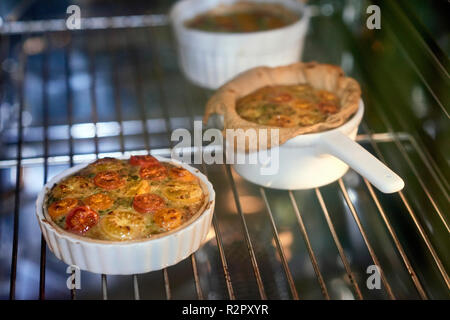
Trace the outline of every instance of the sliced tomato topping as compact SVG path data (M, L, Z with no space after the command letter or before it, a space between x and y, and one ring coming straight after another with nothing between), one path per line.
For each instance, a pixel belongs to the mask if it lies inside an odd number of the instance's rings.
M147 194L142 194L135 196L133 203L133 208L137 211L141 213L148 213L153 212L166 206L164 199L156 194L146 193Z
M109 213L102 218L99 223L99 230L105 235L107 239L112 240L128 240L140 238L145 232L146 228L146 220L143 214L137 213L138 212L119 210L121 211L113 211Z
M116 172L114 171L104 171L106 172L101 172L97 174L94 178L94 183L99 187L107 190L111 190L116 189L124 185L126 181Z
M174 208L163 208L154 213L154 221L161 227L168 231L177 227L180 226L183 220L183 213L182 209Z
M166 167L160 164L156 164L158 165L146 166L148 167L142 167L140 170L140 178L145 179L157 181L164 180L168 176Z
M72 198L66 198L61 200L53 202L48 208L48 212L52 219L57 219L65 215L78 205L79 200Z
M319 103L318 106L321 112L324 113L332 114L337 113L338 109L338 107L336 104L323 102L321 103Z
M97 193L90 196L84 200L84 203L94 210L105 210L111 208L114 203L113 199L109 196L105 194L101 193Z
M86 206L79 206L71 211L68 215L66 219L66 229L72 232L80 234L84 234L91 228L97 224L99 220L98 213Z
M195 180L195 176L189 171L183 168L174 167L169 170L169 177L176 180L186 182L190 182Z
M142 167L160 164L160 162L154 157L150 155L142 155L138 156L131 156L129 162L130 160L130 164L134 166L142 166Z

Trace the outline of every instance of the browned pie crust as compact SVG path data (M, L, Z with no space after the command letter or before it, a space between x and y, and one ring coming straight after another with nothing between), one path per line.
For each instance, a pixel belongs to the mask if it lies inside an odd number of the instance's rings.
M265 126L245 120L238 115L235 108L238 99L264 86L281 85L309 84L314 88L330 91L340 99L340 108L339 112L329 115L325 121L308 126L303 126L284 128L279 128L279 144L283 144L288 140L301 134L325 131L338 127L344 123L357 111L361 95L361 90L357 81L352 78L346 76L340 67L332 65L310 62L308 63L297 63L286 66L272 68L268 67L258 67L242 73L221 87L208 101L204 117L204 124L208 121L210 115L216 113L224 116L224 135L226 129L245 129L253 128L257 130L262 129L272 129L277 127ZM277 145L276 141L268 140L268 147Z

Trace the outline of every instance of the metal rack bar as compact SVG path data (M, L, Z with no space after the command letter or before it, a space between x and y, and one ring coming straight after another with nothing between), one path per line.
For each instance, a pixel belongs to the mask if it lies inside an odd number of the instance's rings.
M450 228L443 214L437 205L428 188L425 184L422 178L420 177L416 167L415 167L407 153L404 147L398 140L399 139L394 138L394 142L400 151L400 152L404 158L407 162L413 173L416 177L418 181L433 207L438 214L440 219L449 233L450 233ZM436 181L439 185L439 180L435 177ZM448 195L445 193L447 200L449 200ZM427 168L431 169L431 167ZM444 192L446 191L442 189Z
M155 40L151 44L154 54L154 58L153 71L157 81L156 81L160 98L161 98L161 104L163 107L163 112L166 125L170 133L171 124L170 123L170 119L167 108L166 109L167 103L162 85L164 82L164 76L159 57L159 51L155 49L154 42L157 46L158 37L152 28L148 33L150 37ZM215 215L213 217L213 224L216 236L216 239L223 269L228 293L230 300L234 300L235 298L227 263L223 248L223 244ZM198 277L194 252L191 257L194 278L197 294L199 300L203 300L203 294L201 290L201 285ZM194 117L191 110L184 104L186 111L190 118L192 125L194 122ZM202 169L203 173L207 176L207 170L205 165L203 162ZM172 147L172 142L169 135L169 143Z
M330 217L325 203L319 188L315 188L316 195L321 207L323 213L326 219L329 228L342 261L347 274L351 283L354 288L355 293L358 299L364 299L358 285L353 274L351 270L350 265L345 255L344 250L335 230L333 223Z
M417 290L422 299L427 299L427 296L424 290L422 285L419 280L416 273L413 268L392 226L388 219L374 190L371 184L364 177L364 181L375 204L396 246L408 271ZM371 137L369 128L365 122L363 122L362 125L365 131L369 133L369 142L376 153L378 157L382 162L386 164L386 161L377 144L375 140Z
M195 288L196 290L198 300L203 300L203 294L202 289L200 283L195 256L194 254L191 254L190 259L191 257L192 272L193 270Z
M65 55L64 59L65 77L66 93L67 105L68 124L69 144L69 164L71 168L74 164L74 145L72 133L73 119L73 98L70 81L71 75L70 59L71 57L72 45L71 40L66 47L64 53ZM76 299L76 290L74 287L71 291L71 299L74 300Z
M403 247L400 242L397 235L388 219L374 190L372 186L367 179L363 178L365 184L368 189L371 196L390 234L406 268L411 277L412 280L415 286L417 291L422 299L428 299L426 294L418 278L416 273L409 260L405 252Z
M120 85L119 76L117 68L120 62L117 55L113 55L113 60L111 65L112 71L112 79L114 99L114 108L118 123L119 127L119 134L120 150L124 155L125 149L125 142L123 128L123 124L122 103L119 89ZM113 49L111 45L111 41L107 41L109 51L113 53ZM110 37L112 37L114 33L110 30Z
M323 295L326 300L331 300L324 280L319 267L315 254L312 248L311 243L304 224L300 211L296 202L293 194L291 190L289 190L288 193L298 221L301 233L305 242L310 259L315 273L321 289Z
M450 233L450 228L446 220L433 197L431 195L428 188L423 181L419 174L417 169L414 165L411 159L408 155L403 145L399 140L393 129L391 124L384 113L379 110L375 107L376 113L377 113L388 130L388 132L392 134L393 140L394 143L402 155L402 156L406 161L409 167L418 181L425 194L429 200L448 232ZM436 176L432 174L436 181L439 186L442 186ZM442 190L446 196L448 201L448 196L444 189L441 187ZM427 167L430 169L432 167Z
M14 300L15 298L16 281L17 271L18 239L20 206L20 188L22 176L21 163L22 155L23 133L23 124L24 98L24 79L26 68L27 57L22 47L19 60L20 60L18 78L19 112L18 125L17 160L15 188L14 213L13 240L11 265L10 284L10 292L9 296L10 300Z
M72 133L73 119L73 98L70 81L71 75L70 59L71 59L72 44L70 40L67 46L64 53L65 53L64 66L65 64L65 82L66 88L67 110L68 119L69 147L69 162L71 168L74 164L74 146Z
M89 69L90 76L91 80L90 84L90 90L91 112L92 122L94 125L94 136L95 158L98 159L99 157L99 146L97 125L98 121L98 113L97 109L98 109L97 103L96 92L96 76L95 57L96 53L91 46L86 50L88 51ZM107 276L104 274L102 274L102 285L103 299L107 301Z
M224 275L225 282L227 287L228 296L231 301L236 299L234 292L233 286L232 284L227 261L224 250L222 238L220 232L219 226L217 220L216 215L213 215L212 221L215 234L216 240L217 245L222 266ZM207 168L203 161L201 168L203 173L208 177L208 173Z
M163 26L168 24L168 17L164 14L151 14L149 15L133 15L123 16L101 17L87 17L81 18L81 30L121 29L126 28L146 27L155 26ZM17 21L8 21L3 24L0 29L0 34L4 35L8 35L32 33L50 32L67 31L66 19L49 19L47 20Z
M134 63L136 79L136 87L138 91L137 93L144 123L144 130L146 137L146 149L150 151L150 146L148 138L147 122L146 119L144 102L142 98L142 87L141 89L142 78L140 72L139 67L141 63L139 54L137 53L135 48L133 48L134 58L136 59L133 59ZM171 127L169 118L166 107L167 106L164 95L161 85L161 80L159 77L157 83L159 91L159 95L161 100L162 110L163 108L166 124L166 129L171 133L170 127ZM163 276L165 284L166 296L167 300L170 300L171 298L170 286L168 273L167 268L163 268ZM155 62L152 66L159 65L159 61L156 55L154 56ZM169 134L169 146L172 147L171 139Z
M278 233L276 226L271 209L266 196L264 189L260 187L260 192L266 206L269 218L274 236L274 238L276 245L285 273L288 282L292 297L295 300L299 300L299 296L288 264L281 242Z
M41 236L40 259L40 266L39 295L39 300L44 300L45 298L45 283L46 277L45 279L46 273L45 271L46 267L46 242L42 234Z
M373 108L383 124L385 125L388 130L388 133L393 136L393 140L403 157L408 154L402 148L401 144L398 140L398 138L390 122L384 112L379 108ZM423 188L424 187L425 193L432 205L437 211L439 217L449 232L448 224L439 209L435 201L424 184L419 182ZM380 97L384 96L383 95L379 88L376 87L379 86L375 83L367 69L364 67L364 63L360 59L360 71L364 72L368 80L372 83L372 87L375 88L374 90L378 91ZM442 274L442 270L439 259L436 262L444 279L446 282L448 287L450 288L448 281L448 277L444 269L444 273ZM432 176L440 187L442 189L440 182L436 179L436 175L432 174ZM407 211L413 213L412 219L416 223L417 219L412 211ZM419 179L417 176L417 170L411 168L415 176ZM354 43L355 49L359 50L361 46L359 46ZM412 163L410 159L409 160L405 159L410 167ZM418 229L419 233L421 233L421 226L416 224ZM418 38L423 44L423 39L419 36ZM405 206L410 208L409 204L404 202ZM422 236L429 247L428 241ZM403 202L403 192L400 196ZM346 28L345 28L350 35L352 33ZM389 106L389 101L383 101L386 102ZM398 42L399 38L394 40ZM342 21L338 22L343 25ZM401 118L397 119L402 122ZM444 189L444 194L447 194L445 190ZM397 7L397 12L400 12ZM424 47L428 50L427 46ZM430 250L434 252L434 249ZM351 40L354 42L354 39Z
M21 163L23 167L40 165L44 163L44 156L36 156L34 157L22 157ZM60 155L58 156L49 156L47 160L49 165L55 165L70 164L70 156ZM393 142L392 134L386 133L372 133L370 137L380 143ZM79 163L89 161L96 157L94 153L74 154L74 162ZM10 168L17 166L17 159L8 159L6 160L0 160L0 169ZM171 148L152 148L152 154L161 155L166 155L171 153ZM103 157L108 156L113 157L122 155L122 152L100 152L98 157ZM356 142L369 143L369 138L367 134L359 134L356 138ZM123 155L140 154L144 154L148 151L144 149L134 149L136 150L125 151ZM410 138L408 134L404 133L396 133L397 137L402 140L409 140ZM114 121L110 122L100 122L98 123L119 125L119 121ZM36 130L43 130L42 126L36 126L34 127L27 127ZM189 148L187 152L195 152L194 148ZM68 140L49 139L51 141L66 141ZM134 133L126 136L129 137L135 137ZM129 121L122 121L123 125ZM49 129L55 127L49 126ZM125 139L125 134L122 135ZM115 134L110 136L116 136ZM119 136L120 138L120 131Z
M223 246L222 238L220 232L218 222L215 215L213 215L213 224L216 236L216 239L223 268L225 279L230 300L236 300L230 274ZM207 166L203 163L202 165L203 171L207 177ZM194 120L194 118L190 110L187 111L191 115L191 119ZM203 92L203 97L207 100L207 95ZM261 290L259 286L258 287L261 297ZM252 260L252 267L254 266ZM235 195L232 196L236 199ZM225 161L225 154L224 159ZM251 258L251 253L250 256Z
M227 287L228 296L230 300L235 300L235 296L228 267L228 265L223 246L223 242L217 220L215 215L213 215L212 222L219 254L222 267L224 275L225 282ZM193 125L195 120L194 115L191 108L189 108L187 104L183 103L187 115L189 116L191 124ZM201 169L202 173L208 178L208 171L205 163L202 161ZM191 99L192 97L192 88L186 89L187 83L185 83L185 92L191 93ZM173 46L174 41L171 41L171 45L174 51L175 49ZM192 260L195 260L195 254L194 252Z
M173 144L171 140L171 136L172 128L170 121L170 117L168 111L168 104L164 92L163 84L164 82L164 74L162 69L158 51L156 48L155 43L158 39L157 35L153 27L147 31L150 38L155 40L150 42L150 46L155 54L152 56L154 60L152 72L156 78L156 83L162 109L166 125L166 128L168 132L168 139L170 148L172 148Z
M411 144L431 174L446 198L446 199L450 201L450 197L447 191L450 187L439 168L426 149L421 148L416 140L412 135L408 135L408 140Z
M341 177L338 182L340 189L349 208L358 227L371 257L375 265L379 267L381 279L387 291L387 293L390 299L394 300L396 299L391 287L388 282L382 269L379 260L374 251L369 241L366 233L363 227L360 219L351 201L344 183Z
M227 288L228 295L230 300L235 300L235 296L234 291L232 284L227 261L224 250L222 238L220 232L219 226L217 220L216 215L213 215L212 221L214 230L220 258L223 270L225 281ZM208 177L207 169L205 163L202 163L202 172Z
M48 68L48 52L47 50L43 53L42 74L42 109L44 141L44 173L43 182L44 186L47 182L48 176L48 151L49 147L48 142L48 128L49 122L48 111L48 99L47 88L49 71ZM46 243L45 238L41 234L40 272L39 289L39 299L41 300L45 299L45 289L46 249Z
M168 300L172 299L171 298L171 292L170 285L169 281L167 268L164 268L162 272L163 274L165 288L166 298Z
M97 128L98 118L96 91L96 78L97 80L96 73L96 65L95 61L96 51L95 53L91 46L88 50L89 70L91 80L90 83L90 90L91 112L92 122L94 125L94 139L95 153L96 159L98 159L99 153L98 130Z
M420 79L427 89L430 94L431 94L433 98L447 118L448 119L450 118L450 114L449 113L446 109L444 105L440 100L430 85L426 80L424 76L417 66L403 48L402 44L401 46L400 44L400 51L402 51L406 60L410 65ZM450 75L446 74L447 78ZM395 38L398 40L396 36Z
M213 226L215 231L217 244L222 265L226 284L229 298L230 300L234 300L236 299L233 288L229 271L228 265L224 251L222 238L220 234L219 228L217 220L215 216L213 216Z
M140 294L139 290L138 275L134 274L132 277L133 281L133 285L134 299L136 300L140 300Z
M418 220L412 208L404 195L403 191L399 191L398 194L409 214L419 232L420 235L425 243L437 266L441 275L443 278L448 288L450 289L450 281L445 269L440 259L430 241L425 231ZM386 164L386 160L385 158L376 144L374 140L370 140L371 144L381 161ZM370 132L370 129L365 125L366 132ZM398 141L395 138L394 141Z
M144 146L148 153L150 152L150 141L148 129L147 124L147 115L144 101L143 97L142 86L142 78L140 68L139 60L139 56L134 48L130 46L129 41L126 41L127 45L128 53L130 56L133 63L134 77L134 83L136 90L137 103L140 111L140 119L142 123L142 128L144 136ZM125 39L128 37L124 37Z
M417 169L412 162L410 157L408 156L404 147L397 139L393 140L398 147L402 155L406 160L411 169L418 180L422 188L432 205L436 212L437 212L440 219L449 233L450 233L450 228L443 214L437 205L428 188L425 184L423 180L419 175ZM448 195L446 197L448 201L449 200ZM437 178L436 181L438 181Z
M259 292L261 299L266 300L267 298L258 265L253 247L250 237L248 229L239 199L239 195L231 172L230 165L224 164L231 186L237 210L240 217L241 224L244 232L244 235L251 262L258 287Z
M102 296L103 300L108 300L107 285L107 278L105 274L103 274L101 275L102 291Z
M114 107L115 113L117 117L117 121L119 126L119 135L120 151L123 156L125 153L125 141L123 131L123 126L122 103L119 89L120 85L119 76L117 69L117 66L120 62L116 55L113 55L112 68L112 74L111 72L113 89L114 99ZM134 300L140 300L140 293L139 288L138 277L135 273L132 277L133 284ZM109 52L114 52L110 41L106 41ZM115 35L114 31L110 31L110 37Z
M450 281L445 269L439 257L431 243L425 231L419 222L413 210L409 203L405 197L403 191L398 192L398 193L406 208L409 214L417 228L420 234L432 256L448 288L450 289Z

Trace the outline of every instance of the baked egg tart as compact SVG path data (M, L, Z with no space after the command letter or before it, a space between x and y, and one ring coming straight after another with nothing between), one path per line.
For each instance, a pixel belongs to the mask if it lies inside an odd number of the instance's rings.
M103 158L96 161L56 183L48 192L45 203L45 209L52 222L62 229L79 236L100 240L119 241L145 239L178 228L191 219L205 205L206 193L197 177L186 169L167 162L161 162L151 155L131 156L130 160L123 160L112 158Z
M223 116L224 133L227 129L253 129L257 131L261 129L279 129L279 141L267 141L267 147L281 144L301 134L323 132L341 126L357 112L361 96L361 90L357 81L352 78L346 76L340 67L326 64L320 64L315 62L299 63L274 68L266 67L257 67L242 73L221 87L209 100L206 107L204 120L206 124L211 114L218 114Z

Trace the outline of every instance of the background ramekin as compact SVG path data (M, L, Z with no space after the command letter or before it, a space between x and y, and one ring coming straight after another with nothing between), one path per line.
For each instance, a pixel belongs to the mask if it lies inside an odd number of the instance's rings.
M43 207L46 195L53 185L84 167L89 163L78 165L64 171L56 176L47 183L39 194L36 203L36 213L41 230L49 248L57 258L69 265L75 265L84 270L96 273L109 274L137 274L161 269L177 263L187 257L198 249L206 238L211 224L215 201L215 193L211 184L204 175L197 170L178 161L157 157L158 161L169 162L187 169L200 179L204 190L208 192L208 198L204 212L193 218L180 228L150 239L120 242L96 240L75 235L64 230L51 221Z
M246 0L253 2L278 3L301 15L300 20L288 26L272 30L248 33L215 33L189 29L184 26L185 21L213 8L220 4L231 4L238 0L183 0L176 3L170 13L171 22L173 27L178 48L178 56L181 69L187 78L196 84L207 88L214 89L219 87L239 73L258 66L279 66L298 62L301 58L305 36L307 31L310 16L308 8L298 1L290 0Z

